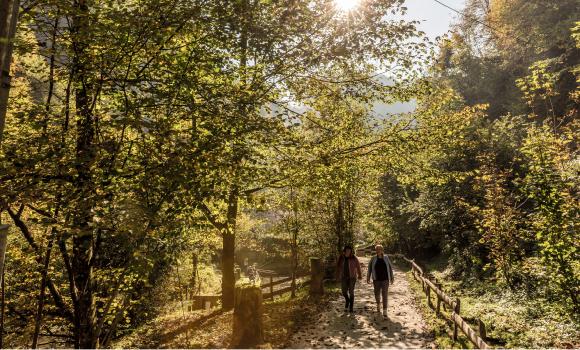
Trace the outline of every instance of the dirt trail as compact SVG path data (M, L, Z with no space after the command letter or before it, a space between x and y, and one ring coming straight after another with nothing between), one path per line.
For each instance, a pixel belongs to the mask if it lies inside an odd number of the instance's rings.
M390 286L388 300L388 319L376 312L376 305L372 288L372 284L366 284L365 279L356 283L354 313L348 313L344 311L344 299L341 297L331 302L327 310L321 313L315 324L305 325L295 333L288 344L287 348L395 348L399 349L431 347L432 343L421 315L415 304L408 281L404 273L395 267L395 279L394 284ZM360 258L365 276L369 258Z

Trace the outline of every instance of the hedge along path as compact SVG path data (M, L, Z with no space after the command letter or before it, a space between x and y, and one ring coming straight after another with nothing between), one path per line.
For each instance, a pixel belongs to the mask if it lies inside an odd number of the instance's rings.
M389 287L388 318L384 319L381 315L377 313L372 284L366 284L366 268L369 258L359 258L362 264L363 280L357 282L355 290L355 312L351 314L344 312L344 300L342 296L332 301L326 311L322 312L314 323L302 326L290 339L287 348L412 348L421 348L432 347L432 339L419 310L415 303L412 291L405 273L394 267L394 284Z

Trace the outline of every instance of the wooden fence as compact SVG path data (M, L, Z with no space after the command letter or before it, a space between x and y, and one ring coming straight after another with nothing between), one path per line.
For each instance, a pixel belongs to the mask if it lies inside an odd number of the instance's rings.
M263 293L263 298L266 299L274 300L274 296L281 295L285 293L290 292L295 288L297 289L311 280L303 280L302 278L309 276L309 274L302 274L296 276L296 285L294 286L291 285L275 290L274 287L292 281L292 276L282 278L274 281L274 277L279 277L279 275L271 274L263 276L263 269L261 273L263 280L268 278L269 282L265 284L261 284L261 288ZM263 291L266 290L266 292Z
M440 283L432 282L426 275L421 267L416 264L414 260L411 260L401 255L395 254L394 256L400 257L406 261L411 265L414 279L422 284L422 288L427 298L427 302L430 307L435 310L438 315L450 321L453 325L453 340L456 341L458 336L458 331L461 330L474 345L480 349L488 349L488 345L485 343L486 335L485 325L481 320L477 319L478 327L478 334L471 327L460 315L460 308L461 302L459 298L453 299L442 291ZM448 319L441 311L442 304L445 310L447 306L453 312ZM431 298L431 291L433 291L436 297L436 306L433 305Z
M263 281L268 280L268 283L264 284L262 282L261 287L264 299L274 300L274 297L292 291L293 287L292 285L277 289L273 288L275 287L292 281L292 276L287 277L283 275L276 274L274 271L264 270L258 270ZM191 311L199 309L206 309L216 307L221 298L221 295L198 295L193 297L191 303L187 306L188 311ZM309 274L301 274L296 276L296 284L294 287L296 290L310 282L310 278L304 278L310 276ZM273 279L277 277L284 277L276 280Z
M366 256L371 255L375 253L375 246L373 245L368 245L368 246L356 248L356 255L361 256Z

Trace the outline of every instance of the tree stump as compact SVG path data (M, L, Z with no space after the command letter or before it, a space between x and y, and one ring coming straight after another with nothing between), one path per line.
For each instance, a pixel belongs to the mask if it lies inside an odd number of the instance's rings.
M311 272L310 295L315 296L320 296L324 294L323 281L324 273L324 269L321 258L310 258Z
M233 320L233 330L231 346L234 348L250 348L255 346L264 342L263 329L263 318L262 293L260 287L254 286L242 286L236 288L235 293Z

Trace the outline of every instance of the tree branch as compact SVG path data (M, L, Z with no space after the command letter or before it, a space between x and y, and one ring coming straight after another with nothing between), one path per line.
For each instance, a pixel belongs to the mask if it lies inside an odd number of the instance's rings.
M25 223L20 219L20 215L18 215L7 205L7 211L12 219L16 227L18 227L25 238L34 251L35 255L35 259L39 264L43 263L42 255L39 246L38 246ZM70 309L66 305L62 296L62 295L54 283L51 279L47 277L47 285L49 289L55 303L57 307L61 310L63 314L67 319L72 321L73 315ZM24 206L22 204L21 208Z

